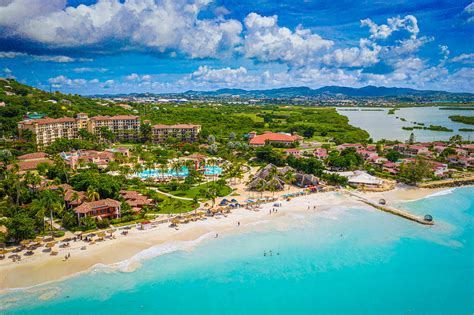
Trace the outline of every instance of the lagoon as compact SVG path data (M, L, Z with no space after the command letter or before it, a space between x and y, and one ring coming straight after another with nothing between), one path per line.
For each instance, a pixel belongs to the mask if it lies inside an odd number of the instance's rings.
M401 108L392 115L388 115L389 108L356 108L352 107L346 108L337 108L338 113L349 118L349 124L365 129L375 141L383 139L404 141L408 140L411 132L415 133L416 141L425 142L440 140L443 141L449 140L452 135L460 134L466 139L474 138L474 132L460 132L458 128L472 128L472 126L451 121L448 117L452 115L459 115L474 116L474 110L442 110L441 107L417 107ZM453 132L445 132L425 130L412 130L414 131L403 130L402 127L412 127L415 125L411 122L425 123L425 126L434 125L438 125L453 129ZM395 117L405 118L405 122Z

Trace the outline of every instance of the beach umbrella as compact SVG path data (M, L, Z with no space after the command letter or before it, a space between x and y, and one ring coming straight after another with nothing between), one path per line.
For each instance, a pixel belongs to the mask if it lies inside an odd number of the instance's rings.
M29 244L30 242L30 240L23 240L19 243L23 246L25 246Z
M50 248L54 247L56 243L57 242L50 242L48 243L47 243L45 247Z
M8 253L9 251L5 249L0 249L0 255L4 255Z
M42 237L39 236L35 238L34 241L37 242L41 242L42 241Z

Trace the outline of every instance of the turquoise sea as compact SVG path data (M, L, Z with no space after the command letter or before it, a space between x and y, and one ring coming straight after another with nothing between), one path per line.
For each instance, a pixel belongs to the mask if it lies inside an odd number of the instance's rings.
M401 203L400 206L420 214L431 213L438 224L432 227L427 227L381 212L364 208L340 208L330 212L313 213L296 218L294 226L287 229L267 229L244 234L224 236L203 242L191 251L176 251L143 261L141 267L132 272L100 271L84 274L64 281L19 291L11 291L0 295L0 313L5 314L414 314L474 314L474 239L473 226L474 204L474 187L452 189L414 202Z

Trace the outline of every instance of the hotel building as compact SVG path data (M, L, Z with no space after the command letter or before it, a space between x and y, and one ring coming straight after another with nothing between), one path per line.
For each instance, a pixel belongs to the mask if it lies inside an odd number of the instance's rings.
M107 116L95 116L90 118L84 113L79 113L76 118L65 117L56 119L47 117L39 119L31 119L18 122L18 128L21 136L22 130L30 130L36 138L37 146L44 147L49 145L59 138L74 139L79 139L79 129L84 129L100 137L101 129L103 127L107 128L116 135L117 139L122 140L134 140L138 139L140 126L140 121L139 116L129 115Z
M170 138L174 138L181 142L193 142L197 141L199 133L201 129L200 125L183 124L169 125L158 124L152 127L152 135L153 143L163 143Z

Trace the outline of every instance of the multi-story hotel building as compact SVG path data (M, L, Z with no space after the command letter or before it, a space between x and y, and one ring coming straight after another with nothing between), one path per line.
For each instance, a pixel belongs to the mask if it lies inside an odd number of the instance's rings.
M194 142L198 139L198 135L201 129L200 125L183 124L169 125L158 124L153 126L152 131L152 135L153 143L164 143L168 138L173 138L181 142Z
M89 118L86 113L79 113L76 118L65 117L56 119L45 117L46 118L25 120L18 122L18 127L21 135L22 130L30 130L36 138L37 146L44 147L49 145L59 138L74 139L79 138L79 129L85 129L92 133L100 136L102 126L107 128L115 134L118 140L133 140L138 139L140 124L139 116L129 115L107 116L97 116Z

